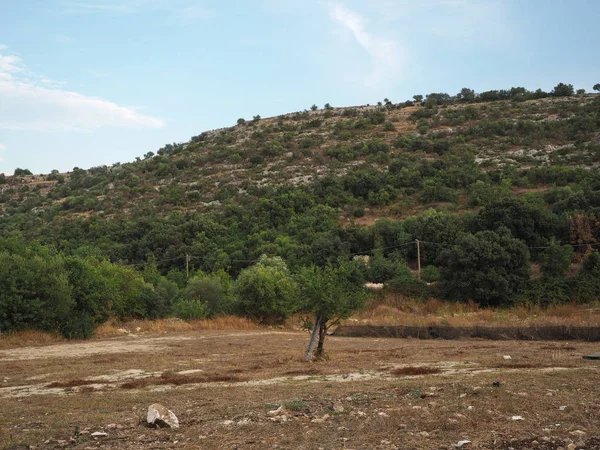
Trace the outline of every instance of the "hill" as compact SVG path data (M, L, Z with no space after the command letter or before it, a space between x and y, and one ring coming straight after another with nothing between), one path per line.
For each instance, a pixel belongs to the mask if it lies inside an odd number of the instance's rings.
M597 299L598 286L577 282L600 269L594 260L584 264L585 276L568 264L582 261L599 243L600 173L600 95L573 95L571 86L559 84L551 94L519 88L477 94L466 88L456 96L436 92L398 105L387 100L377 105L337 108L327 106L270 118L238 119L236 126L204 132L183 143L169 144L132 162L44 175L28 175L26 169L0 180L0 230L6 241L0 250L35 244L70 257L104 260L142 275L152 293L163 278L185 290L189 273L218 274L235 277L263 254L282 257L292 272L312 264L322 267L359 255L372 256L366 275L370 282L394 282L409 295L472 299L483 304L498 304L525 297L534 303ZM418 261L424 267L423 278L435 281L442 277L439 291L413 280L408 267L416 268ZM152 306L145 305L136 315L148 314ZM533 273L528 261L536 262Z

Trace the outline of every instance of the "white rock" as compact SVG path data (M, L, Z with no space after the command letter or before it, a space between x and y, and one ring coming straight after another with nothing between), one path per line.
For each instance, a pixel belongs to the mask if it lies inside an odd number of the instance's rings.
M174 428L179 428L179 423L178 419L174 413L162 405L157 403L149 406L147 416L147 423L154 426Z
M458 443L456 445L457 448L462 448L462 447L471 443L471 441L467 440L460 440L462 441L458 441Z
M587 433L581 430L576 430L569 433L573 436L582 437L587 435Z
M417 433L423 437L429 437L429 433L425 431L420 431L422 432Z
M377 414L381 417L389 417L389 415L385 412L380 412Z
M92 435L90 436L95 437L103 437L108 436L108 434L104 432L95 432L90 434Z
M516 421L521 421L525 419L521 416L517 415L511 417L511 420Z
M228 426L233 425L235 422L232 420L226 420L222 422L223 425Z
M503 355L503 359L506 360L510 360L512 359L510 355Z
M284 411L284 407L282 406L278 406L280 407L275 410L271 410L267 412L267 415L272 416L278 415Z

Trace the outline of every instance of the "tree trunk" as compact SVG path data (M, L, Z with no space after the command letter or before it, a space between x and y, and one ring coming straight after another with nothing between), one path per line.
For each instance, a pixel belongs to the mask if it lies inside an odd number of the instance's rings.
M316 356L320 358L321 357L323 356L323 352L324 342L326 336L327 330L327 318L322 318L321 320L319 332L319 339L317 347Z
M311 335L308 348L305 355L305 361L312 361L313 357L313 353L317 338L317 333L320 332L322 320L322 316L320 313L315 316L315 321Z

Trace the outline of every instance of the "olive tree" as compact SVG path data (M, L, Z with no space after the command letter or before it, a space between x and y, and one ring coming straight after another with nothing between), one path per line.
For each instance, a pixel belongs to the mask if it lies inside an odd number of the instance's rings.
M297 275L299 290L300 306L303 311L314 314L315 320L305 358L308 361L312 360L318 335L318 343L315 356L319 357L323 355L324 343L327 331L332 326L336 324L342 319L351 315L353 311L363 305L366 295L363 274L364 270L360 262L339 260L337 266L329 264L323 268L314 265L302 268Z

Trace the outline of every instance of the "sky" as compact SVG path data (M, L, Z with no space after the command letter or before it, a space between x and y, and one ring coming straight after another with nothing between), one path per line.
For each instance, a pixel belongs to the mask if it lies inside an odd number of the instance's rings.
M439 92L455 94L465 86L480 91L518 86L549 91L561 81L589 91L600 81L600 59L598 55L600 8L595 0L147 0L0 0L0 171L11 175L17 166L40 174L131 161L168 143L184 142L206 130L234 125L238 118L267 117L325 105L342 106L373 104L386 98L401 103L416 94Z

